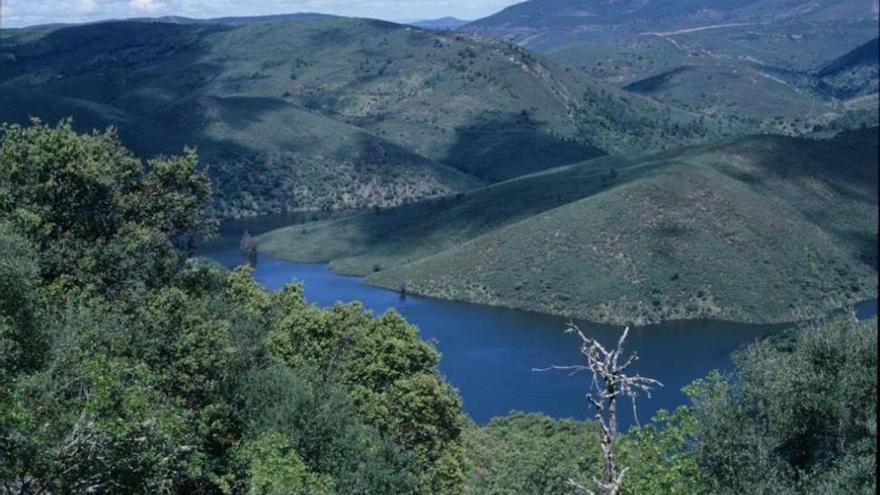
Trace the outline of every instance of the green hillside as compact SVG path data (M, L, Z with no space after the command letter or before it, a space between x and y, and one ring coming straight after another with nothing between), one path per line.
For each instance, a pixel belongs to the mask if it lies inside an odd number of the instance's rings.
M466 190L482 182L502 180L602 155L646 148L666 148L731 132L731 128L606 86L577 71L567 70L508 43L369 20L333 18L234 22L115 22L66 27L14 30L5 34L0 56L0 121L24 122L33 114L51 122L72 114L79 130L112 125L141 157L178 152L185 145L198 146L218 191L213 209L220 216L237 216L286 210L389 206Z
M333 261L333 267L347 273L370 274L366 280L375 284L440 297L522 308L618 323L704 317L746 321L774 322L796 319L793 308L829 309L876 295L877 187L877 128L820 141L764 136L638 158L603 158L491 186L454 199L280 230L261 237L261 249L271 254L298 260Z
M870 0L823 0L814 2L685 0L647 3L638 1L602 2L587 0L529 0L466 26L461 29L512 40L532 51L542 53L564 65L582 71L605 82L651 98L687 112L730 121L756 131L802 136L817 126L852 124L858 127L864 118L853 118L839 101L876 91L876 56L870 57L871 39L877 37L877 3ZM867 62L834 75L823 75L823 69L839 67L856 57Z

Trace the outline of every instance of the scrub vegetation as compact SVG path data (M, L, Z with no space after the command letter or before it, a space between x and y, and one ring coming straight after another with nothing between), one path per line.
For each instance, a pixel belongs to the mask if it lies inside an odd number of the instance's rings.
M444 200L283 229L261 236L261 249L275 256L303 261L330 261L333 268L344 273L366 275L369 282L394 289L404 286L412 293L534 310L621 324L642 324L672 319L709 318L751 322L782 322L803 319L809 311L822 312L876 296L877 188L877 128L848 132L828 141L775 137L754 137L652 155L601 158L497 184Z

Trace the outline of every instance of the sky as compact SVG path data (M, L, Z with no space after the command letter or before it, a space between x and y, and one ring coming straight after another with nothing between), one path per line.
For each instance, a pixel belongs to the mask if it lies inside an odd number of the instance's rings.
M453 16L468 20L481 18L522 0L0 0L2 4L2 27L15 27L51 23L76 23L118 18L175 15L198 18L263 15L284 13L315 12L349 16L366 17L397 21L408 21Z

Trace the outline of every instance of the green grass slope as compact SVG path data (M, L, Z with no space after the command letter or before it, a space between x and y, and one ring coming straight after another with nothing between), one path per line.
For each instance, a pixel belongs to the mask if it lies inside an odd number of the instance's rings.
M219 189L217 210L228 216L291 209L392 205L466 189L479 181L494 182L601 155L639 149L668 147L715 136L721 131L692 115L606 86L577 71L568 71L509 43L370 20L337 18L243 23L112 22L78 26L15 31L5 34L0 55L0 93L23 95L23 99L7 98L0 110L0 120L22 121L28 115L82 117L81 128L110 124L118 125L124 138L142 155L176 152L183 143L200 146ZM355 176L357 192L325 189L328 175ZM392 175L375 182L368 178L387 165ZM326 201L317 199L322 188L333 197Z
M609 157L499 184L418 211L417 205L382 213L301 226L271 233L261 238L261 248L271 254L313 261L335 260L335 266L356 274L378 269L367 277L368 282L396 289L404 285L409 292L620 323L643 323L669 319L704 317L757 322L777 322L800 318L794 308L830 309L876 295L877 239L877 128L820 141L764 136L628 160Z
M429 256L500 228L626 182L634 180L664 164L664 160L678 152L670 152L654 156L609 156L514 179L453 196L392 209L372 211L337 219L279 229L260 237L260 249L283 258L314 262L330 262L334 271L352 275L366 275L385 268L397 266Z

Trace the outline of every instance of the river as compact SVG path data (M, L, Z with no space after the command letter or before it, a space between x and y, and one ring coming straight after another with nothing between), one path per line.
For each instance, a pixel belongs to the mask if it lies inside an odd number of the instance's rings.
M484 424L493 417L504 415L513 410L543 413L553 417L585 419L591 415L585 399L590 379L585 374L571 376L562 372L534 372L534 368L581 363L578 338L564 332L568 320L556 316L410 295L404 299L394 292L365 285L360 278L333 274L325 264L296 263L276 259L261 253L255 272L256 279L269 290L276 290L291 282L302 282L307 300L322 307L341 302L359 301L378 315L392 307L418 328L423 338L435 341L442 355L440 370L460 392L465 410L476 422ZM660 409L672 409L687 402L681 388L714 369L730 370L732 352L773 333L782 331L783 326L754 325L712 321L681 321L632 329L627 347L640 355L633 371L662 381L664 387L656 389L650 398L638 400L638 418L644 424ZM246 228L254 235L285 225L298 222L302 217L287 216L226 223L221 230L221 238L204 247L199 253L231 268L243 262L237 245L241 234ZM612 346L622 328L577 321L579 327ZM877 315L877 304L875 300L858 306L857 313L863 318ZM623 427L633 424L632 414L622 414Z

